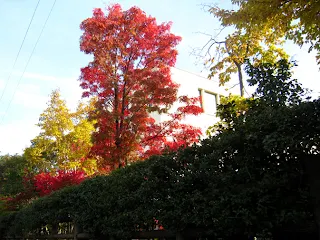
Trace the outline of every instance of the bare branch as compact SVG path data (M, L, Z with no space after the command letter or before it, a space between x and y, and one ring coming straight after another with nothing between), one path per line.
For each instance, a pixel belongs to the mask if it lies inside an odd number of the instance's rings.
M215 3L210 3L212 4L206 3L202 3L197 5L201 7L203 11L209 12L211 8L216 7L217 7L217 4Z

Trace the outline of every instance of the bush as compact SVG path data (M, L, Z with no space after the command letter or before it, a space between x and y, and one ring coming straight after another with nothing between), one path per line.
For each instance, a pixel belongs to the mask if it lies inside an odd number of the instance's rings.
M293 107L282 106L278 108L262 107L255 111L249 110L244 117L238 117L231 128L202 142L201 146L195 146L173 153L153 157L149 159L115 171L107 176L98 176L86 180L77 186L68 187L41 198L17 212L0 216L0 234L32 232L44 225L73 221L81 225L85 231L99 235L110 235L121 238L129 237L133 231L153 230L158 221L166 230L183 231L187 229L198 229L212 235L223 237L246 236L250 235L277 236L285 232L292 234L304 231L312 234L315 230L315 223L303 159L316 153L314 148L319 149L320 100L301 104Z

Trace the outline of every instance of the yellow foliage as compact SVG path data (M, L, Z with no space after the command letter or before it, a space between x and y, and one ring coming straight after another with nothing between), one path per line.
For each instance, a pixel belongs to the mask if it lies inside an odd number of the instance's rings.
M87 115L89 110L92 109L92 104L80 104L75 112L71 112L67 107L65 101L61 99L60 92L56 90L52 92L48 106L40 116L38 126L40 127L41 131L37 137L31 141L32 145L28 148L26 148L24 153L28 161L31 165L36 167L40 170L45 170L62 169L66 170L73 169L81 169L87 172L87 174L93 174L97 169L95 161L92 159L86 159L92 145L91 140L91 135L94 130L94 123L88 119Z
M320 4L319 0L310 1L292 0L265 0L261 1L253 0L231 0L232 4L238 5L238 10L228 10L215 7L210 9L210 10L221 22L223 26L232 26L239 30L250 30L254 28L260 36L266 36L264 43L268 46L268 42L281 43L284 38L292 40L301 47L304 44L310 44L310 52L313 48L318 52L317 57L318 63L319 65L320 53L320 31L319 24L320 18L319 14L320 10Z
M228 35L224 41L218 42L219 46L216 53L220 57L216 57L211 63L211 67L210 69L211 73L209 77L212 77L219 73L219 77L220 85L223 85L231 80L231 74L241 71L242 66L248 58L250 59L254 65L256 65L262 62L269 62L273 63L282 58L288 59L288 56L281 47L282 42L272 37L272 33L266 29L265 31L252 27L248 30L237 30L233 33ZM243 81L241 78L239 81Z

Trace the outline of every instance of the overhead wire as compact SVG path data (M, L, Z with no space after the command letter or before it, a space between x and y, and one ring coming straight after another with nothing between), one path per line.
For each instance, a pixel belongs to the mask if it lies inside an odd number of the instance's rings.
M3 90L0 97L0 103L2 99L7 88L15 67L21 51L25 41L27 35L29 31L30 27L32 23L36 12L38 8L39 4L41 0L38 0L38 1L32 16L26 31L22 42L20 46L19 50L17 54L11 71L6 82Z
M54 0L53 4L52 5L48 15L43 26L42 27L41 31L34 46L30 55L23 71L18 81L13 94L10 100L8 105L7 106L6 110L2 116L1 120L0 121L0 126L1 126L5 117L5 116L9 109L11 105L16 93L19 86L24 75L32 57L38 44L46 26L49 19L53 10L57 0Z
M191 74L204 79L208 80L210 78L206 77L205 77L197 73L192 72L187 70L182 69L174 66L173 68L178 70L181 71ZM219 80L215 79L211 79L209 80L220 84ZM230 87L232 86L229 84L225 84L225 86Z

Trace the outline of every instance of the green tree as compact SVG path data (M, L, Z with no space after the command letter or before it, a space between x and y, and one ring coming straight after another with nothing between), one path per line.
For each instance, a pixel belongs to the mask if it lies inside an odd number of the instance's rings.
M3 155L5 156L0 156L0 195L6 196L10 196L15 195L22 191L23 190L22 179L25 173L28 169L27 168L27 163L26 158L20 155Z
M212 162L208 168L215 169L211 181L216 183L216 187L220 186L218 193L211 192L211 199L215 199L215 213L223 212L216 220L224 230L228 229L229 234L242 234L246 232L260 233L265 237L269 235L276 239L283 239L289 234L290 238L305 239L308 233L313 234L315 230L314 214L309 188L311 184L307 180L310 176L305 167L306 161L314 157L318 159L320 138L319 133L319 100L312 102L304 101L306 92L297 81L291 75L294 64L290 64L285 60L281 60L274 64L266 63L255 66L249 63L245 69L249 77L248 82L258 88L252 99L245 99L238 97L231 97L219 107L222 118L223 124L218 125L212 137L202 142L201 153L196 157L201 159L210 156ZM303 233L301 238L297 238L297 232ZM237 223L241 219L242 224Z
M301 84L297 80L292 78L292 68L298 65L294 62L288 62L285 58L275 63L264 63L256 67L249 62L247 62L246 68L246 72L249 77L248 82L250 86L257 86L256 90L254 94L254 97L258 98L260 102L266 104L271 107L275 107L289 105L297 105L301 103L308 95L309 91L303 88Z
M235 119L239 116L246 113L246 111L250 108L251 102L254 98L248 98L242 97L238 95L234 95L230 94L230 95L226 97L222 96L220 98L220 103L217 107L217 115L220 119L220 121L215 124L207 129L206 134L210 137L214 135L218 134L222 132L226 129L230 129L233 125L234 123L234 119Z
M217 115L220 119L220 121L207 129L207 136L215 135L233 127L235 121L238 117L247 113L247 111L258 106L262 108L266 106L270 107L289 106L300 104L304 100L309 98L308 96L309 90L303 88L301 84L295 79L292 78L293 68L298 65L294 62L288 62L285 58L274 63L263 63L256 65L247 60L244 68L249 79L247 79L249 86L254 86L256 89L252 97L248 98L230 94L228 97L221 97L220 104L217 108Z
M48 106L40 116L38 126L40 127L41 131L39 135L31 141L32 143L30 147L25 150L25 155L31 165L37 166L40 171L47 171L51 169L61 169L65 170L72 169L82 169L91 175L95 170L95 160L86 158L91 148L91 135L94 130L93 122L88 119L88 112L91 106L84 104L80 104L75 112L71 112L67 107L65 101L61 99L60 92L56 90L52 92Z

